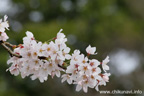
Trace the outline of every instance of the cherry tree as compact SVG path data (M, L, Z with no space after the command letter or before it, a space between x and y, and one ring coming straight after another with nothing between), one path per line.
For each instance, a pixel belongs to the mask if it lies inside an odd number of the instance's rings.
M101 62L96 59L90 59L89 56L92 55L96 55L96 47L91 47L91 45L90 45L86 48L87 56L86 56L77 49L71 54L70 55L70 50L71 50L66 44L67 40L66 36L61 32L64 30L60 29L55 38L48 42L43 42L36 40L32 32L26 31L26 35L23 39L23 44L16 45L10 44L12 43L7 42L8 37L5 31L8 30L9 26L7 19L9 17L5 15L3 19L0 19L0 43L7 51L10 55L10 57L7 63L10 67L5 71L9 71L13 76L21 75L22 79L28 76L33 80L38 79L42 83L47 80L48 80L48 76L55 77L53 76L61 77L62 79L62 83L66 81L69 84L76 84L76 91L80 91L82 88L84 92L88 92L88 87L91 88L95 88L97 92L99 90L98 86L104 85L105 86L107 81L109 83L109 79L110 73L106 72L109 70L109 66L106 64L110 61L108 56Z

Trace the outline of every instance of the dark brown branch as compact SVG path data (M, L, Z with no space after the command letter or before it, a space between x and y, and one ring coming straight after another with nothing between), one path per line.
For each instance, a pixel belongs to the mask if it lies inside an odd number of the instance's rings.
M22 58L22 56L14 53L13 52L10 48L6 46L4 41L0 41L0 44L7 50L11 57L14 56L19 57L17 58ZM7 44L8 44L8 43L7 42Z
M42 59L47 60L49 58L44 56L39 56L37 57L41 60Z
M39 56L37 57L41 60L48 60L48 57L43 56ZM58 64L58 68L59 67L63 69L66 70L66 67L62 66Z
M4 44L10 46L8 47L13 47L15 45L13 45L8 42L3 42Z

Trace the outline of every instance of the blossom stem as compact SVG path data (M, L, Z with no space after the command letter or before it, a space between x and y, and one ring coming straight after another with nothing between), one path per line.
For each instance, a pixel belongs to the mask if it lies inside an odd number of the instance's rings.
M63 69L66 70L66 67L62 66L58 64L58 68L59 67Z
M17 58L21 58L23 57L19 55L12 52L12 50L8 47L5 45L10 45L11 47L11 44L9 43L5 43L4 41L0 41L0 44L7 50L11 57L14 56L19 57Z
M53 38L48 40L45 42L49 42L48 43L53 40L55 40L55 38Z
M10 46L8 47L13 47L15 45L8 43L10 42L5 42L3 41L4 44Z

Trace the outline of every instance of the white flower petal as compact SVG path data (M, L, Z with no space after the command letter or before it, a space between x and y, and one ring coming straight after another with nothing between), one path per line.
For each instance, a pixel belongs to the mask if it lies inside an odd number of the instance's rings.
M87 93L88 89L87 87L83 87L84 92Z
M76 91L80 91L82 88L82 86L78 85L76 87Z

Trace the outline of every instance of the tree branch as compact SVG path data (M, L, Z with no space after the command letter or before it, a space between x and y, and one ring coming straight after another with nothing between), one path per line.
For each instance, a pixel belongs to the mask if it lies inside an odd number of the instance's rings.
M10 46L8 47L13 47L15 45L13 45L8 42L3 42L4 44Z
M19 57L17 58L22 58L22 56L14 53L13 52L10 48L5 45L7 45L12 46L10 45L14 46L13 45L7 42L1 41L0 40L0 44L7 50L11 57L14 56Z

